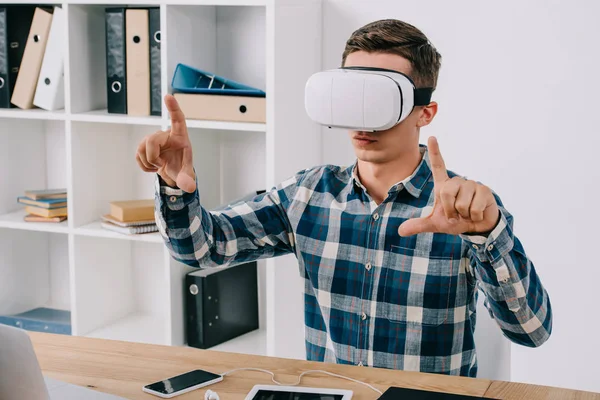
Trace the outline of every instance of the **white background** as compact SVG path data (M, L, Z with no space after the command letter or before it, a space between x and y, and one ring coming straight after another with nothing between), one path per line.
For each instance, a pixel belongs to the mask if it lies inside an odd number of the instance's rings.
M549 293L554 314L554 330L549 341L540 348L530 349L515 345L511 346L502 338L498 341L497 331L486 314L479 313L480 333L493 337L485 342L489 348L479 350L485 368L498 364L498 374L506 378L502 362L484 357L498 352L498 346L506 346L510 357L503 353L502 359L508 363L511 380L596 391L600 391L599 368L600 350L598 285L600 281L600 264L597 254L598 205L600 174L598 151L600 142L599 55L598 51L600 3L591 1L499 1L493 2L432 0L427 2L402 0L378 1L324 0L323 29L323 68L338 67L345 42L352 31L375 19L398 18L414 24L426 34L443 56L439 85L433 98L441 104L434 123L422 131L422 143L431 135L437 135L448 168L485 183L496 191L515 218L515 232L522 241ZM353 153L345 133L323 130L323 163L347 164L353 161Z

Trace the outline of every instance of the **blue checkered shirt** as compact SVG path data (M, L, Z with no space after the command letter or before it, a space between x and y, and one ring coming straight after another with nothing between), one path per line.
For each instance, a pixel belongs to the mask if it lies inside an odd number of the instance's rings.
M298 259L299 272L305 283L305 342L307 359L312 360L475 377L478 372L474 338L478 289L483 292L487 309L505 336L513 342L530 347L539 346L549 338L552 327L552 314L548 295L522 245L513 232L513 218L496 195L501 214L497 226L488 235L456 235L424 233L407 237L398 236L398 228L403 221L429 213L434 201L434 186L427 149L422 145L423 159L413 175L390 188L387 198L380 204L375 203L357 178L356 167L321 166L301 171L271 190L252 199L210 211L201 206L199 192L189 193L169 187L157 176L156 183L156 218L159 229L173 258L193 267L203 268L229 264L236 264L293 253Z

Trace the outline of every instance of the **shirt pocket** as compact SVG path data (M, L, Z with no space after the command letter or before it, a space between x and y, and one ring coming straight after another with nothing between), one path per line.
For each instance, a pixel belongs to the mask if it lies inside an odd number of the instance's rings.
M378 313L391 322L401 324L406 323L431 326L438 326L454 320L454 310L460 261L460 249L446 249L428 252L392 245L382 272L383 290L382 301Z

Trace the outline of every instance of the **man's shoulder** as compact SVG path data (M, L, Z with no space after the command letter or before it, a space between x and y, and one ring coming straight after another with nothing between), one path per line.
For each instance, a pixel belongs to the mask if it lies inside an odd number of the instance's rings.
M331 164L321 164L298 171L293 178L298 186L312 189L316 189L320 187L327 187L331 185L347 184L352 176L352 167L350 166L335 165Z

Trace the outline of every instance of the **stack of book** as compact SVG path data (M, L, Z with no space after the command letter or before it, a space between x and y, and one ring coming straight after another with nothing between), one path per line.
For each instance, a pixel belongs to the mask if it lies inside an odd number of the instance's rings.
M23 196L18 197L17 201L25 206L26 215L23 219L28 222L61 222L67 219L67 193L66 189L46 189L42 190L29 190L25 192Z
M151 199L147 200L138 200L114 201L110 203L110 213L102 216L102 220L101 224L102 228L121 233L130 235L148 233L154 232L158 231L154 216L154 200Z

